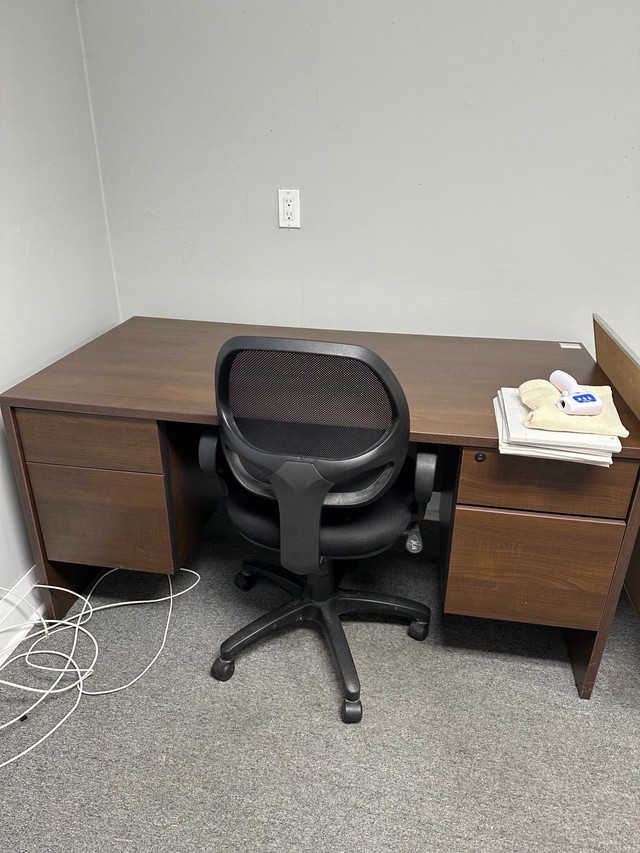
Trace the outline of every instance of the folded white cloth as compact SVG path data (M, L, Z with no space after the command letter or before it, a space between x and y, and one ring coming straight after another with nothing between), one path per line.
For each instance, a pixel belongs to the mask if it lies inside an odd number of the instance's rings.
M508 417L505 413L500 398L496 396L493 400L499 437L499 452L503 454L576 462L602 467L609 467L612 463L612 457L611 453L602 454L571 450L548 446L543 446L516 444L511 443L508 436ZM518 397L518 403L524 407ZM541 431L542 436L547 431ZM553 431L550 435L557 435Z
M568 415L556 407L560 394L558 390L550 381L539 379L532 379L520 385L519 392L523 403L531 410L524 421L524 425L530 428L628 437L629 433L622 423L612 398L612 392L610 386L582 386L584 390L595 394L603 400L603 410L598 415Z

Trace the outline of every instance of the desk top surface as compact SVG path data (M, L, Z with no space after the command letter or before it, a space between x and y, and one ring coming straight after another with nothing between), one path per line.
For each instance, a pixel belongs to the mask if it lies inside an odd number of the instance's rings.
M214 369L217 352L224 341L237 334L280 336L354 343L374 349L393 369L405 392L410 408L412 439L417 441L487 447L497 447L497 433L492 400L500 386L517 386L527 379L548 377L557 367L574 375L579 382L592 385L609 384L605 375L585 349L561 349L559 342L436 336L258 326L186 320L134 317L113 329L0 395L1 405L206 424L216 424ZM640 459L640 424L622 398L613 392L622 421L631 433L623 442L622 456Z

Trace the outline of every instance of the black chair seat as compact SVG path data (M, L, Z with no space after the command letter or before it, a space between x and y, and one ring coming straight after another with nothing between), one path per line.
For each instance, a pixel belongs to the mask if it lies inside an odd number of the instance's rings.
M410 465L406 465L390 489L372 504L356 507L325 507L322 512L320 535L320 556L338 559L370 556L385 550L393 545L409 526L416 508ZM246 538L259 545L275 550L280 548L280 530L278 505L276 501L254 495L232 480L229 484L229 494L227 504L230 520Z

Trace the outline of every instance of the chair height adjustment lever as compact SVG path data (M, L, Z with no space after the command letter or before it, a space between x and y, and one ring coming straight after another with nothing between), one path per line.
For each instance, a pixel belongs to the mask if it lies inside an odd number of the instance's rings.
M417 554L423 550L423 541L418 523L416 523L406 530L406 549L411 553Z

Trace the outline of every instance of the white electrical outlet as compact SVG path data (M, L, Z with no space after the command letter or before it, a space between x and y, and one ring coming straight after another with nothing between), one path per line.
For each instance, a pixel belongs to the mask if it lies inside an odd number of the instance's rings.
M300 228L300 194L298 189L278 189L279 228Z

